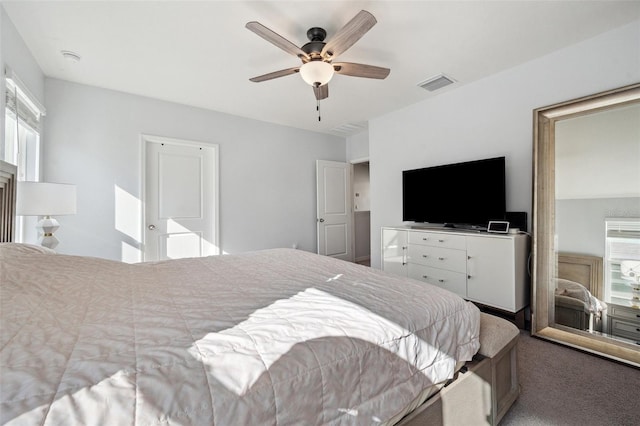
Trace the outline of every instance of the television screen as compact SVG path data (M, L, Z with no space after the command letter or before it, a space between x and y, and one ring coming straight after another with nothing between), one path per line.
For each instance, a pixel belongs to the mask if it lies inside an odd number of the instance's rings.
M438 224L486 226L490 220L503 220L506 212L505 167L505 156L487 159L403 171L403 221L424 222Z

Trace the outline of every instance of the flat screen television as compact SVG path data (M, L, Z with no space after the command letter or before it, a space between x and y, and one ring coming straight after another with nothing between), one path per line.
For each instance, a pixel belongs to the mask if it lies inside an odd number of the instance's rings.
M504 220L506 209L505 168L505 157L499 157L403 171L402 187L403 195L403 221L409 221L434 224L444 224L448 226L473 226L486 227L490 220Z

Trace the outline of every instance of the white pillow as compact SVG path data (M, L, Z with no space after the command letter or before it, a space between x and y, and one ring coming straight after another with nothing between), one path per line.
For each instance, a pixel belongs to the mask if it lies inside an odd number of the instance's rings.
M589 291L581 284L573 281L557 278L557 287L556 294L563 295L577 299L589 304L591 303L591 295Z
M580 300L588 305L590 313L599 313L608 308L607 307L606 303L601 301L592 295L582 284L569 280L557 278L557 283L556 294L566 296Z

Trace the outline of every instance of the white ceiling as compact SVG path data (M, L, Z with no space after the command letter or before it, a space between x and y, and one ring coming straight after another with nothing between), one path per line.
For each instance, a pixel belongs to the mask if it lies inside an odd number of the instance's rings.
M314 131L338 134L353 127L357 131L369 119L404 107L538 57L640 18L640 1L410 1L127 1L3 1L2 4L46 76L155 98ZM329 98L321 102L322 121L318 123L315 98L311 89L297 74L261 83L249 82L250 77L299 65L298 59L270 44L245 28L246 22L256 20L298 45L306 43L306 30L316 25L327 29L327 40L362 8L370 11L379 21L369 32L336 60L369 64L391 68L391 74L383 81L336 75L330 83ZM456 80L455 84L433 93L416 86L419 82L442 72ZM75 64L61 56L60 50L74 51L83 58Z

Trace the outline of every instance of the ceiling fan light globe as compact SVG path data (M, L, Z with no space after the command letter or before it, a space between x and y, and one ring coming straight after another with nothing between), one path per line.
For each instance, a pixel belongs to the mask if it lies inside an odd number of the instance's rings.
M304 64L300 67L300 74L306 83L312 86L321 86L327 84L331 79L334 73L334 68L330 63L319 60L311 61Z

